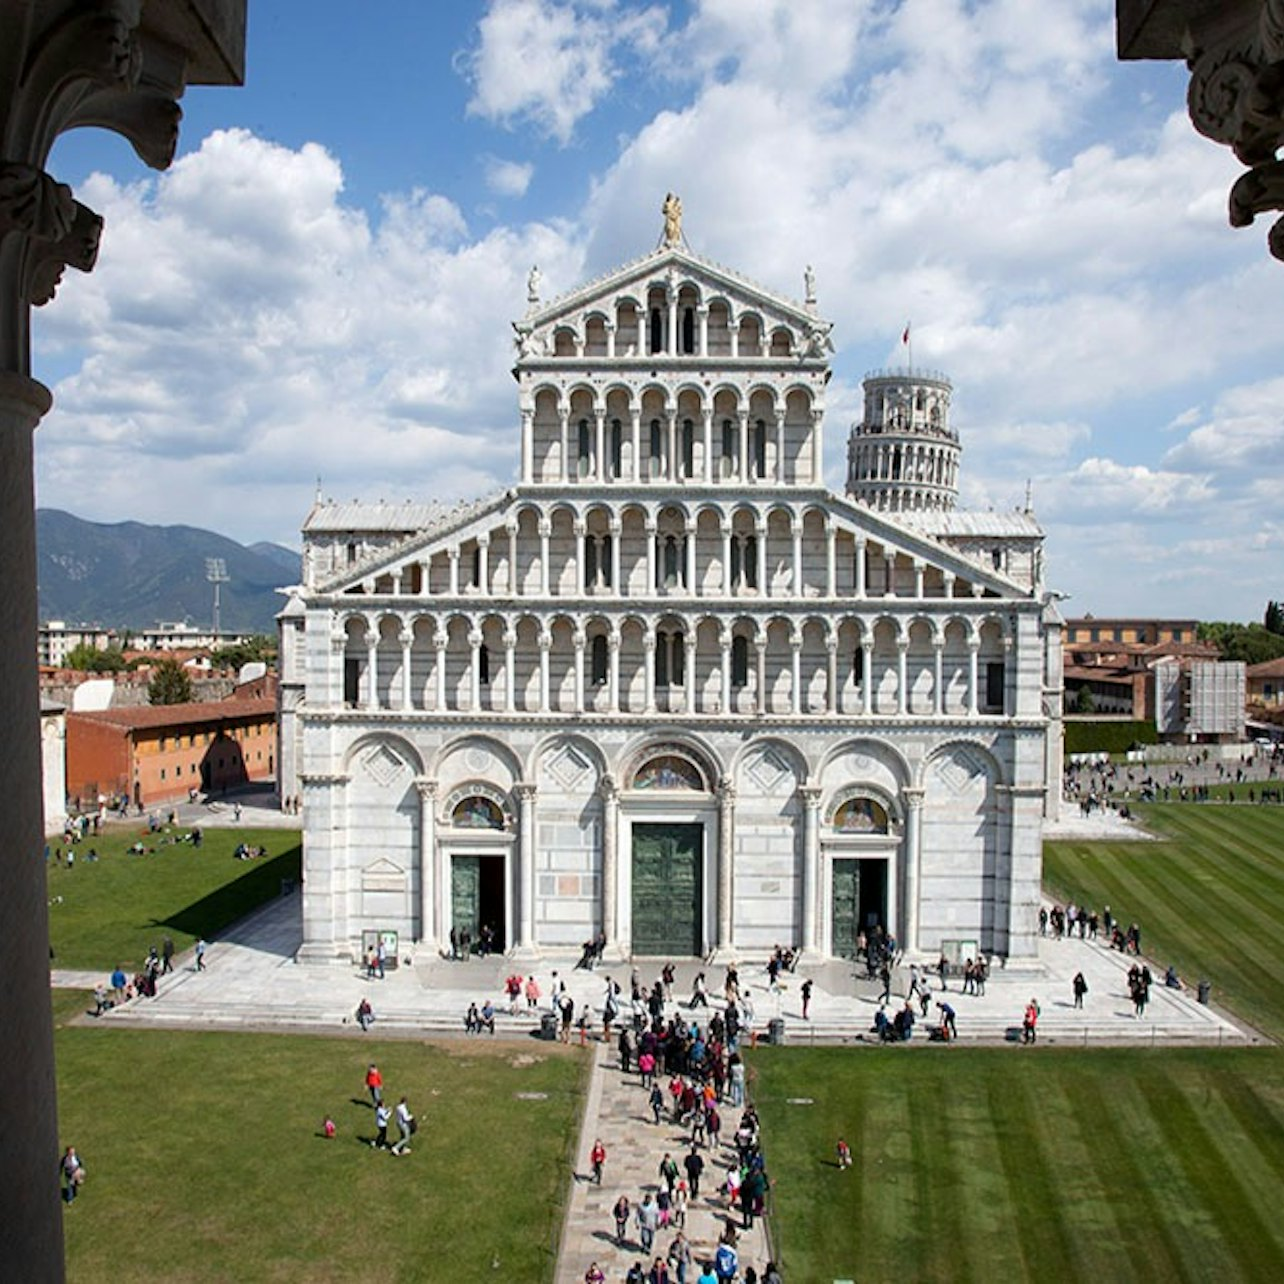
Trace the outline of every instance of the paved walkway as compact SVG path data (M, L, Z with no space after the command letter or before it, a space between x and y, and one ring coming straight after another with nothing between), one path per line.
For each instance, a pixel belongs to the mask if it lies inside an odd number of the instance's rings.
M582 1284L587 1267L595 1260L610 1282L620 1281L635 1260L649 1266L655 1255L666 1255L677 1229L660 1230L650 1255L642 1253L635 1222L624 1245L617 1245L612 1210L620 1194L626 1194L635 1209L645 1193L660 1189L659 1166L666 1152L680 1165L689 1151L689 1130L672 1123L666 1110L662 1124L655 1126L638 1073L623 1075L615 1049L598 1044L556 1277L557 1284ZM701 1261L711 1258L728 1221L736 1227L741 1270L754 1265L760 1276L768 1259L768 1249L760 1220L749 1230L742 1230L739 1215L732 1212L722 1187L737 1152L730 1142L740 1118L740 1110L725 1103L721 1108L724 1144L700 1152L705 1161L699 1197L690 1202L684 1232L691 1243L696 1266L687 1275L688 1284L695 1284ZM590 1151L596 1138L601 1138L607 1153L604 1181L600 1188L591 1181Z

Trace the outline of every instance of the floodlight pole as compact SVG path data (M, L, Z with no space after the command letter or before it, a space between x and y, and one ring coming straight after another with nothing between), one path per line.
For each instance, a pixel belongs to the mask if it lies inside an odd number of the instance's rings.
M230 582L227 572L225 560L220 558L207 558L206 563L206 578L213 586L213 628L214 648L218 647L220 632L220 585Z

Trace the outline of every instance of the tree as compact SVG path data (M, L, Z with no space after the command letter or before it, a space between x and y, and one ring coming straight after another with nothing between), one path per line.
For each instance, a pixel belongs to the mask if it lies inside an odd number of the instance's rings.
M1284 636L1284 606L1278 601L1271 600L1267 604L1264 620L1264 628L1272 634Z
M212 667L221 670L239 670L244 664L254 662L265 662L270 668L275 666L277 648L276 639L268 635L256 635L244 641L212 650L210 657Z
M1091 714L1097 711L1095 697L1090 687L1085 685L1078 689L1074 703L1074 712L1081 714Z
M100 650L87 643L81 643L68 652L63 662L65 667L81 671L102 673L123 671L128 665L120 646L113 646Z
M149 701L153 705L170 705L190 702L193 697L191 680L186 671L174 659L162 659L155 665L148 688Z

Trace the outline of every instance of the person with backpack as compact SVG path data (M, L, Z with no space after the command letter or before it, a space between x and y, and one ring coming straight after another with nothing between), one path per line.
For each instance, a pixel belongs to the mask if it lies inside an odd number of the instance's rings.
M717 1246L713 1261L714 1273L719 1284L731 1284L738 1272L738 1254L735 1246L724 1239Z
M1074 998L1074 1009L1083 1010L1083 1000L1088 990L1088 985L1083 973L1079 970L1073 979L1072 985Z

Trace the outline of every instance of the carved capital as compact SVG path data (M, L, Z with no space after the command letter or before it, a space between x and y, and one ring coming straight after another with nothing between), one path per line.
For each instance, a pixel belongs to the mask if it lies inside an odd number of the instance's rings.
M598 791L599 795L606 804L618 801L619 793L618 783L612 775L608 773L599 778Z
M432 802L438 795L438 783L436 779L418 778L413 782L421 802Z

